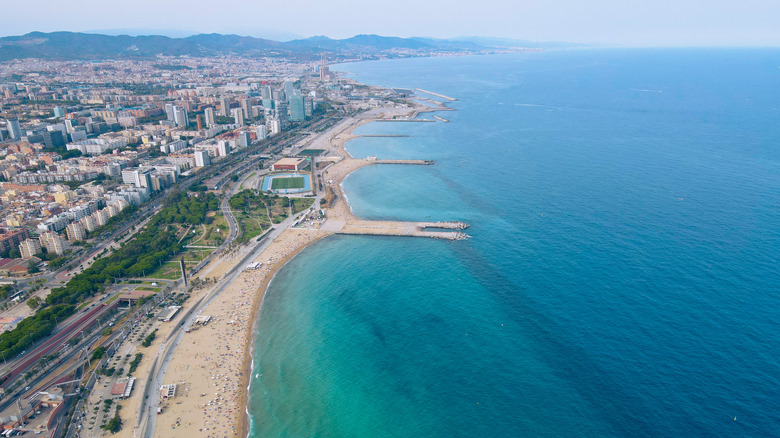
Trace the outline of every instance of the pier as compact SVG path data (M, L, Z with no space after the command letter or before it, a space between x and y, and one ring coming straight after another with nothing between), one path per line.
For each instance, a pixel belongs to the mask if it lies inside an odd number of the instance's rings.
M411 136L407 135L356 135L352 137L355 138L407 138Z
M432 117L434 118L445 123L449 123L450 122L449 120L439 116L435 115Z
M334 221L330 224L326 223L327 230L336 234L357 235L405 236L414 237L423 237L450 240L464 240L471 237L461 231L469 226L461 222L413 222L391 221L350 220L348 221ZM434 228L438 230L430 230Z
M445 99L449 101L457 101L457 99L450 97L437 93L417 88L417 89L414 90L421 92L426 93L430 95Z
M403 160L381 159L376 159L372 160L367 160L375 164L393 164L414 165L434 165L436 161L432 160Z
M426 119L409 119L406 118L402 119L380 119L374 120L377 122L434 122L434 120Z

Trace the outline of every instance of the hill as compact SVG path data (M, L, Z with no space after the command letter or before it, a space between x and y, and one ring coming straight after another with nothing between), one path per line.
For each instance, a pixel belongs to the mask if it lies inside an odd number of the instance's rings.
M32 32L25 35L0 38L0 61L27 58L58 60L137 59L148 59L159 55L168 56L191 56L202 57L232 55L251 57L268 56L279 56L295 58L315 58L323 51L329 52L329 56L336 58L343 57L397 55L402 52L409 54L423 54L435 52L468 53L488 50L499 46L467 40L458 41L428 38L402 38L363 34L340 40L321 36L284 42L238 35L202 34L179 38L156 35L141 36L92 34L71 32Z

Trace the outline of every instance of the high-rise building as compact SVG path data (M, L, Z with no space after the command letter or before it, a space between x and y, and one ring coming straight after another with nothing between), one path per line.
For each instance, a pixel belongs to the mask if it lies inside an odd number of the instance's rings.
M33 239L27 239L20 244L19 248L22 258L26 259L31 257L41 252L41 247L39 242Z
M268 118L266 122L270 132L270 135L275 135L280 133L281 131L281 124L278 118Z
M288 100L294 95L294 89L293 82L291 81L285 81L284 84L284 89L285 95Z
M131 184L137 187L151 187L151 181L150 176L151 170L149 169L129 168L131 169L124 169L122 172L122 177L123 183L127 184Z
M47 149L54 149L60 147L65 146L66 142L61 131L59 130L54 130L52 131L45 131L42 133L44 142Z
M203 129L202 123L202 119L200 114L196 115L197 129L199 131Z
M277 120L279 120L281 130L287 130L289 127L289 106L287 101L276 101L275 103Z
M207 127L211 127L215 125L216 125L215 118L215 112L214 108L210 107L205 109L204 113L205 117L205 122Z
M49 254L62 255L64 252L64 239L58 234L54 232L49 231L40 235L39 239L41 246L45 248Z
M84 227L86 231L91 232L98 228L97 222L95 221L94 216L93 218L94 212L93 215L87 216L81 219L81 222Z
M293 95L289 100L289 109L290 121L295 122L301 122L305 120L305 106L304 97L300 95Z
M270 86L265 86L261 87L261 98L264 100L271 100L272 98L272 90Z
M18 119L8 119L7 124L10 138L16 140L20 140L22 137L22 131Z
M220 140L218 144L218 148L217 149L219 156L226 156L229 152L230 154L230 145L227 141L223 140Z
M64 115L64 111L62 107L56 106L58 107L54 107L53 111L54 115L54 117L63 117Z
M85 240L86 236L86 232L84 226L79 222L73 222L67 226L66 230L69 241L73 242Z
M186 127L189 123L186 109L182 108L174 107L174 119L176 126L181 127Z
M327 65L327 58L325 53L322 53L321 58L320 74L320 78L322 81L326 81L330 80L330 76L329 69Z
M110 218L107 212L103 209L104 210L100 210L93 213L92 216L96 223L98 227L101 227L107 224L107 223ZM150 187L151 186L151 182L149 182Z
M242 109L245 120L252 117L251 110L251 100L247 99L242 99L240 102L240 108Z
M210 164L210 158L207 150L200 150L199 151L195 151L194 155L195 157L195 166L198 167L204 167Z
M305 97L304 100L304 113L307 118L312 116L313 115L314 107L314 103L313 99L309 97Z
M243 111L241 108L237 108L232 110L232 115L234 119L234 123L240 126L244 126L244 118Z
M243 132L239 133L239 146L242 147L248 147L251 143L251 137L249 132Z
M220 99L220 110L219 114L222 116L227 117L230 115L230 104L227 98L223 97L221 98Z
M165 105L165 110L166 116L168 121L174 121L175 119L175 105L169 103Z
M257 140L263 140L267 138L267 129L265 125L260 125L262 126L258 126L256 132L257 136Z

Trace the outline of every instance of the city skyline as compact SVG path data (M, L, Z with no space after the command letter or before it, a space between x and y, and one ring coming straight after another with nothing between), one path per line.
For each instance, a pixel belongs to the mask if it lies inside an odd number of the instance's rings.
M721 1L707 2L696 0L681 4L665 1L637 5L609 0L601 0L584 4L570 0L513 2L493 0L476 7L453 8L451 4L437 0L423 4L402 0L380 6L355 6L342 0L327 3L304 1L281 4L260 4L240 1L231 8L214 8L204 1L155 3L147 0L136 2L133 8L122 11L122 22L116 21L116 10L109 4L87 0L56 4L35 0L31 2L10 4L4 8L6 16L23 16L31 10L45 10L49 12L32 20L13 20L5 22L0 36L22 35L32 31L61 31L152 34L161 34L179 37L190 34L207 33L237 34L286 41L320 35L338 39L360 34L377 34L386 36L452 38L467 36L479 36L538 41L560 41L618 46L780 46L780 33L772 19L780 15L780 5L754 0L737 3Z

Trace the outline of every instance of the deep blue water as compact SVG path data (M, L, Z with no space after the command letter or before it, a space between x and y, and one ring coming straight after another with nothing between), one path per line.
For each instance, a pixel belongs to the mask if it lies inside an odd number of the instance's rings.
M374 123L358 128L364 134L409 134L409 138L360 138L347 144L353 156L435 159L437 166L370 166L350 175L344 185L355 212L360 217L420 220L462 220L471 224L469 241L449 242L413 238L331 237L309 248L278 273L266 296L259 323L250 405L253 437L290 437L697 436L778 436L780 428L780 265L780 50L652 50L646 49L396 60L335 66L369 84L427 89L458 98L455 111L440 114L452 123Z

